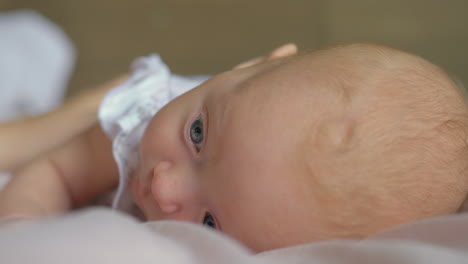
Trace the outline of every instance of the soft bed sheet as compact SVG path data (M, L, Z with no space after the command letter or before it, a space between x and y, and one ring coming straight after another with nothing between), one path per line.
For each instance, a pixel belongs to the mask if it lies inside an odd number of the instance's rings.
M37 264L74 263L111 263L115 264L132 263L232 263L321 263L325 264L346 263L412 264L425 263L468 263L468 214L463 214L433 219L400 227L380 234L367 240L357 241L332 241L309 244L255 254L236 242L218 233L201 226L178 222L156 222L142 224L127 216L108 209L92 209L61 217L41 221L18 224L7 224L0 227L0 263L33 263Z

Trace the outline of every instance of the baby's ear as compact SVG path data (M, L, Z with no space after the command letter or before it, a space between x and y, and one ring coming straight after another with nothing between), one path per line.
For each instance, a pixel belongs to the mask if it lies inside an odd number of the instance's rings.
M260 57L255 58L248 61L240 64L233 68L235 69L239 69L248 67L277 58L285 57L297 54L297 50L298 50L296 45L292 43L291 43L280 46L273 51L268 55Z

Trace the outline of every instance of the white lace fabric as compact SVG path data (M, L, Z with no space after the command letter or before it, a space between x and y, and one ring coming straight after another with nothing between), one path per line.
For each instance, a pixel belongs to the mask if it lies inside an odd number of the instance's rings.
M111 90L104 99L100 107L98 115L103 130L113 142L113 154L119 170L119 185L112 204L113 208L128 211L134 204L129 187L131 176L138 165L139 159L138 150L141 139L148 124L154 115L169 102L178 96L199 85L206 80L207 76L184 77L173 75L157 54L137 59L132 66L133 73L127 81Z

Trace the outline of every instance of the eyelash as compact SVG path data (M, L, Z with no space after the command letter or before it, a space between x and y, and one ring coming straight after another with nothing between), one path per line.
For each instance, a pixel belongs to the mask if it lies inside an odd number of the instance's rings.
M206 212L203 219L202 224L203 225L209 227L209 228L217 230L218 229L218 225L214 217L211 213L207 212Z
M193 117L195 118L191 118L189 124L188 122L185 131L186 136L188 144L192 148L195 153L200 153L202 150L206 142L207 136L207 119L203 113L198 113L198 114ZM199 120L201 120L202 131L203 135L202 140L199 147L198 148L194 142L193 142L191 134L191 130L194 123L198 121Z
M201 151L205 138L204 128L204 124L203 119L200 117L190 124L189 133L190 140L192 144L196 149L197 153ZM196 141L200 141L201 142L196 142Z

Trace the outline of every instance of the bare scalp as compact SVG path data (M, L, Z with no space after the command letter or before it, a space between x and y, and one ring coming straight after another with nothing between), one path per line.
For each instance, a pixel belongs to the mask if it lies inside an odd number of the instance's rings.
M322 211L324 222L343 236L365 236L395 225L432 216L455 213L466 198L468 187L468 148L467 144L468 116L465 100L460 90L444 71L422 58L389 48L374 45L358 44L321 51L317 54L305 55L319 57L309 67L320 68L323 74L315 77L316 85L336 92L321 101L330 100L330 115L313 117L320 121L313 121L300 148L299 155L304 158L311 188L311 195L324 205Z

